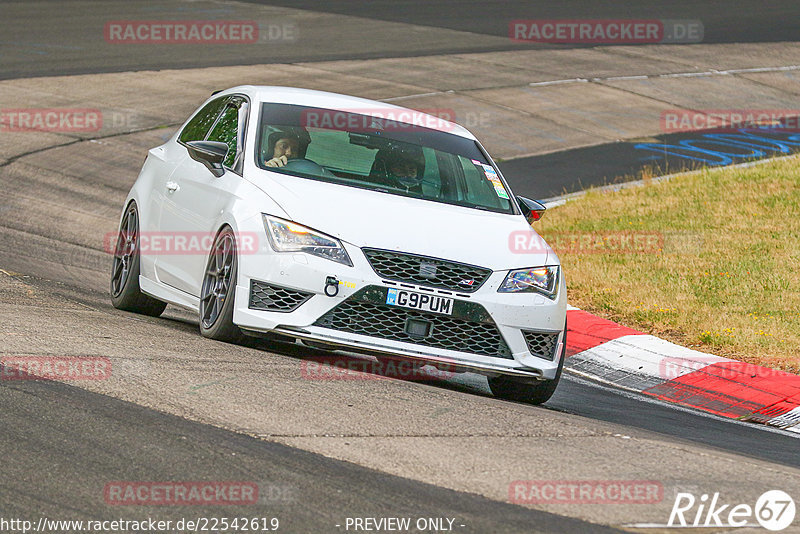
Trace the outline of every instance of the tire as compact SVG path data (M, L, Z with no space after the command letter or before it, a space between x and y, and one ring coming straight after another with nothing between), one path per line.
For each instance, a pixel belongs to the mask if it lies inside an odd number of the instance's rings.
M225 226L218 234L210 252L202 284L200 299L199 321L200 331L203 336L215 340L239 344L244 342L246 338L242 332L233 322L233 313L235 305L235 291L238 269L238 258L235 235L229 226Z
M110 285L110 293L113 306L118 309L156 317L160 316L168 304L151 297L141 292L139 285L140 266L139 223L138 211L135 202L131 202L126 210L121 223L114 252Z
M535 382L525 382L510 376L501 375L496 377L490 377L488 380L490 388L494 396L507 400L511 400L536 405L541 404L549 400L555 392L561 377L566 353L566 324L565 324L563 344L559 362L557 369L555 378L553 379Z

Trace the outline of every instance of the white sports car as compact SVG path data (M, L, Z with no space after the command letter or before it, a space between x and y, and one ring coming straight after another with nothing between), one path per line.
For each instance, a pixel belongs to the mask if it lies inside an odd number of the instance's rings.
M116 243L111 284L112 301L115 307L158 317L168 302L197 312L203 336L235 343L245 335L279 335L311 345L374 355L380 358L411 360L444 369L484 373L495 396L533 403L545 402L554 392L563 367L566 329L566 286L557 256L529 226L546 208L537 202L514 196L490 156L468 130L431 115L384 103L330 93L293 88L242 86L213 94L165 144L150 150L139 176L126 199ZM529 244L522 250L515 250L516 242Z

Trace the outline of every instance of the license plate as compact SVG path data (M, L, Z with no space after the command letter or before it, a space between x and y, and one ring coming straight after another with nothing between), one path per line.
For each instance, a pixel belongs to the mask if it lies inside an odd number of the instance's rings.
M452 313L454 299L392 288L388 288L386 304L394 306L398 306L423 311L451 315Z

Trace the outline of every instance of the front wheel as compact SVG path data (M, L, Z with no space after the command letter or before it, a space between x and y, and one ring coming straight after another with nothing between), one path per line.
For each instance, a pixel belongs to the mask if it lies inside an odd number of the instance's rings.
M541 404L549 400L554 393L560 380L566 355L566 327L565 325L562 350L555 378L554 379L535 382L524 382L509 376L502 375L488 378L490 388L494 396L504 399L517 401L536 405Z
M140 264L139 216L135 202L131 202L126 211L121 223L114 252L110 290L112 303L115 308L156 317L162 314L167 304L142 293L139 286Z
M230 227L225 227L217 236L210 253L204 277L201 291L199 317L201 334L206 337L217 340L233 343L239 343L244 340L244 336L239 328L233 322L233 316L237 275L237 250L235 236Z

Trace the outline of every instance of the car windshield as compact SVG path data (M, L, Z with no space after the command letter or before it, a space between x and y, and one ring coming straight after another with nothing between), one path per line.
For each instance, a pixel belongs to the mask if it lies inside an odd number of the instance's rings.
M444 203L503 213L514 213L508 189L495 168L487 160L475 141L453 134L404 122L412 112L380 109L370 114L339 111L284 104L264 103L261 109L257 145L257 165L263 169L299 177Z

